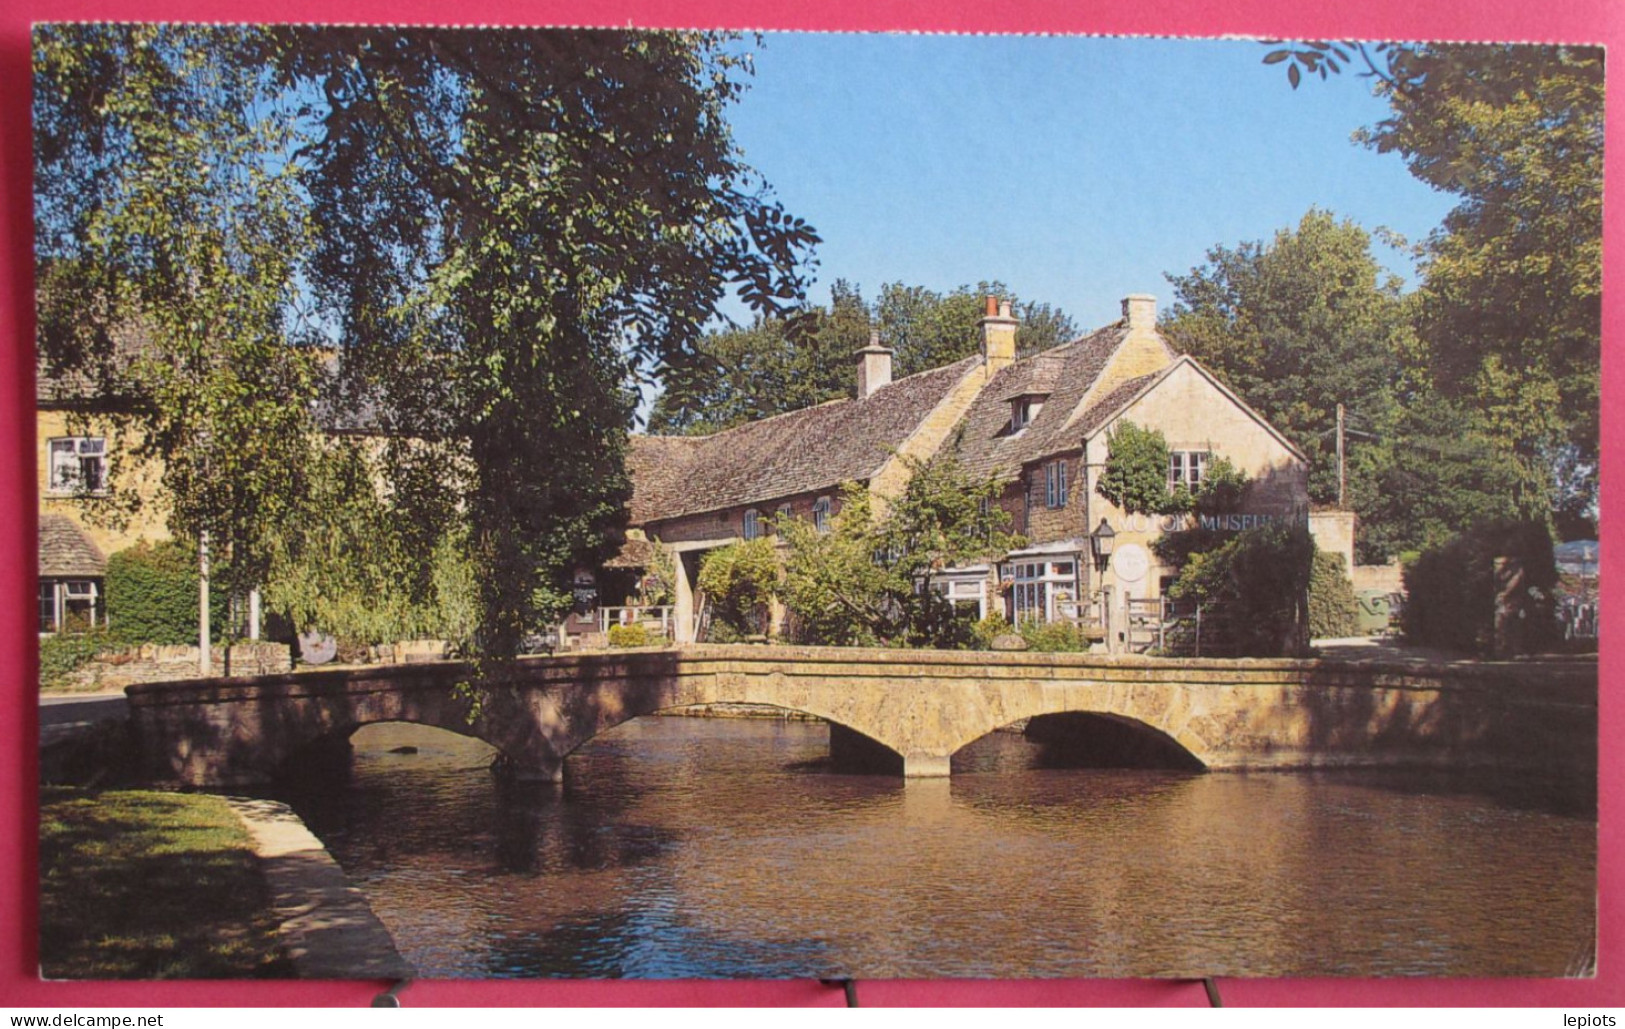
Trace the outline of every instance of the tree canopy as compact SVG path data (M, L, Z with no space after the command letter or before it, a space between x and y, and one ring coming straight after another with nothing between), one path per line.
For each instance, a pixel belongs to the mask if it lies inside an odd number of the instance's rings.
M504 653L560 607L572 568L608 556L618 543L629 486L621 462L634 405L633 372L672 373L689 365L725 291L735 288L754 311L770 315L798 301L814 230L785 212L740 158L725 121L749 68L731 39L713 34L591 31L95 25L42 26L35 47L41 350L58 373L117 369L132 400L124 410L165 464L177 535L217 539L246 585L300 546L300 507L309 502L317 394L389 440L382 465L392 526L423 537L404 552L421 554L464 522L487 651ZM119 357L116 336L136 326L145 346L134 367Z
M700 345L702 360L672 377L650 412L649 431L672 434L708 434L748 421L855 395L854 353L869 343L871 332L878 332L882 344L894 349L894 378L945 365L980 351L984 296L1014 297L1010 288L998 281L961 286L946 294L897 282L884 284L876 301L865 301L860 288L847 280L835 280L829 305L812 305L792 315L759 318L749 327L722 330L707 335ZM1031 353L1067 342L1077 334L1071 318L1050 304L1013 302L1022 322L1016 333L1019 352Z
M1423 280L1413 318L1434 384L1442 395L1479 413L1480 432L1513 455L1518 464L1517 508L1580 532L1595 508L1600 406L1602 191L1604 123L1604 61L1601 49L1564 46L1453 44L1400 45L1290 41L1266 55L1265 62L1287 64L1294 89L1302 79L1299 69L1325 77L1361 65L1392 114L1355 138L1382 152L1398 152L1418 179L1461 200L1420 247Z
M882 505L863 487L852 485L843 491L843 504L829 532L821 532L805 521L793 520L777 526L789 547L781 593L805 639L824 644L962 647L970 644L972 619L963 616L948 597L933 587L933 580L947 568L1002 555L1021 541L1008 532L1009 517L996 502L1003 488L996 479L973 479L951 456L941 455L928 462L909 460L910 478L901 496Z

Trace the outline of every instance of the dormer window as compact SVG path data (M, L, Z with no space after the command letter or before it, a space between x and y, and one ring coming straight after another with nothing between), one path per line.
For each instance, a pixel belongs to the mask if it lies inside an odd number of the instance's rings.
M1012 402L1011 425L1012 432L1019 432L1032 422L1042 408L1044 397L1027 395L1015 398Z
M763 535L763 530L760 513L756 508L746 510L743 516L742 533L744 540L754 540Z

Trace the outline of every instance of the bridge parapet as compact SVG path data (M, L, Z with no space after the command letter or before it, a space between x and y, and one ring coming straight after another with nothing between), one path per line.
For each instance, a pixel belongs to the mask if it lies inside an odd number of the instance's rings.
M1578 663L1381 663L1272 659L1162 659L1126 656L711 645L520 659L472 692L456 686L472 680L473 667L452 662L142 685L128 689L132 716L151 777L205 785L273 779L298 748L324 737L343 738L365 723L400 720L434 725L491 742L520 775L553 780L562 775L563 758L587 740L633 717L690 704L742 702L772 705L816 715L898 756L905 775L946 775L953 752L1002 725L1049 714L1090 711L1134 723L1167 737L1211 769L1410 764L1595 768L1597 667Z

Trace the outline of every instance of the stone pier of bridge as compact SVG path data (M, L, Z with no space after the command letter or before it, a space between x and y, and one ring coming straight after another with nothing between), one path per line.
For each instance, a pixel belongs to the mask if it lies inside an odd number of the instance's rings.
M504 766L524 779L559 780L568 754L594 737L634 717L697 704L749 703L811 714L829 722L834 763L922 777L948 776L954 752L995 729L1026 720L1035 727L1051 716L1066 716L1142 742L1193 767L1213 770L1415 765L1596 772L1597 672L1595 663L1463 662L1423 665L1272 659L1164 659L1124 656L711 645L520 659L478 681L473 667L453 662L309 671L260 677L132 686L128 691L133 730L148 778L200 786L263 783L277 779L310 748L345 739L363 725L392 720L428 724L485 740L501 753Z

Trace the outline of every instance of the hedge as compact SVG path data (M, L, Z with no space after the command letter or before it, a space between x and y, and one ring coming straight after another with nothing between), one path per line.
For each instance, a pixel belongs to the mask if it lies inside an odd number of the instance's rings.
M1542 523L1523 521L1485 522L1423 553L1404 569L1407 598L1401 619L1405 634L1410 641L1486 656L1532 652L1555 644L1560 639L1553 592L1558 580L1550 534ZM1497 582L1495 566L1498 558L1506 558L1522 567L1522 589L1510 598L1512 618L1505 639L1496 641Z
M149 643L169 645L197 645L199 586L197 552L174 541L151 544L143 542L110 555L105 580L109 630L117 640L126 643ZM229 619L227 596L211 583L211 634L215 640L222 639Z
M1358 603L1341 555L1318 551L1314 555L1310 576L1308 606L1309 632L1311 638L1339 638L1355 635L1358 630Z

